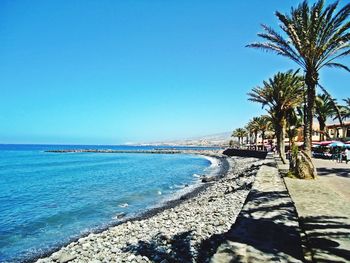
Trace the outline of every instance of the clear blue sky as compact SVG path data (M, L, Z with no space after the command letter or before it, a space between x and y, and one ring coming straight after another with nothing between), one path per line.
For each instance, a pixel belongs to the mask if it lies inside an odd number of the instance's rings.
M286 70L297 67L285 58L244 47L248 43L258 40L256 34L261 31L260 24L265 23L276 28L278 24L273 11L288 11L300 2L296 0L255 0L250 1L174 0L89 1L1 0L0 8L0 143L47 143L114 144L183 138L229 131L246 124L249 119L262 113L260 106L247 101L247 92L279 70ZM350 74L336 69L326 69L321 72L321 81L337 99L349 97ZM346 64L350 67L350 59L346 59Z

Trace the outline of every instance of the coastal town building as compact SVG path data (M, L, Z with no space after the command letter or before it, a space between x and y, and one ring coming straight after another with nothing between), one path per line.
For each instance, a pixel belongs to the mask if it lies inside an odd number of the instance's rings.
M343 123L344 127L343 129L339 123L330 124L326 126L331 139L347 138L350 137L350 122L345 122Z
M323 140L346 140L346 141L350 140L350 122L344 122L343 127L338 123L326 124L325 132L320 132L319 124L316 120L313 125L312 142L319 142ZM251 139L250 147L255 147L256 144L260 150L263 146L263 144L265 148L272 144L275 145L276 141L272 132L266 132L264 142L262 142L262 135L258 133L257 144L254 138ZM294 139L297 145L300 146L303 144L303 129L299 127L298 134ZM286 145L290 144L288 136L285 140ZM342 135L345 134L345 136Z

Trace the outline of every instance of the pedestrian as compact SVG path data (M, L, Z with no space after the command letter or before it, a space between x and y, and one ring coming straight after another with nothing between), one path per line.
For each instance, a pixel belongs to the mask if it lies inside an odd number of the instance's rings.
M350 151L347 147L344 152L345 154L346 165L350 160Z
M343 158L342 151L339 147L338 152L338 157L337 155L338 159L338 162L341 163L342 161L342 156Z
M335 147L334 150L334 160L337 162L339 162L341 158L341 152L339 148L337 147Z

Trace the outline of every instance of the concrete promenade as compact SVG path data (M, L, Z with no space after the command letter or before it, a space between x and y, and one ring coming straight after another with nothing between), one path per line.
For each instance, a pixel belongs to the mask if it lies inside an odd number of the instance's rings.
M300 220L300 226L305 234L305 249L306 259L311 262L350 262L350 164L338 163L330 160L314 159L314 162L317 168L318 176L315 180L302 180L285 178L286 185L297 209Z
M210 262L220 263L229 262L303 262L303 256L298 219L294 205L288 193L282 178L279 173L275 162L270 155L263 166L258 171L255 182L242 210L239 215L236 222L227 233L225 236L226 240L219 246Z

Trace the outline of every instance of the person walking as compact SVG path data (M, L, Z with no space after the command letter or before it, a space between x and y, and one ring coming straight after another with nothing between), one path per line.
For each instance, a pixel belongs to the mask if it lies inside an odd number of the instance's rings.
M337 162L340 163L342 162L342 152L340 148L338 147L336 147L337 158Z
M344 152L345 153L345 157L346 165L350 160L350 151L347 147Z

